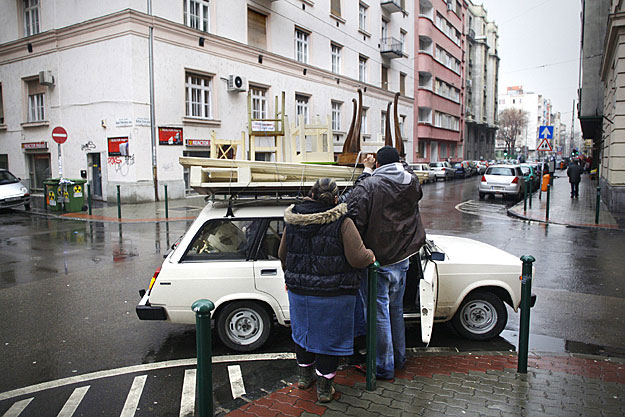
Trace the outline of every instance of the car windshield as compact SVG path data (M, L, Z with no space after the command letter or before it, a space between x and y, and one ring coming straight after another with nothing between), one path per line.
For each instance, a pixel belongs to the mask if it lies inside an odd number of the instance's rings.
M12 174L8 171L0 171L0 185L3 184L7 184L16 183L20 181Z
M457 163L452 166L455 168L462 168L462 164L461 163Z
M509 167L489 167L486 173L487 175L508 176L515 176L515 171L513 167L507 168Z

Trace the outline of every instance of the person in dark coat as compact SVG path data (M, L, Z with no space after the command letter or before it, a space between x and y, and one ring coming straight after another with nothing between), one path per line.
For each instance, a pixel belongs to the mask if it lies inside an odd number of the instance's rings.
M352 220L347 217L347 207L345 203L338 204L338 188L334 180L324 178L316 181L308 198L287 208L284 217L286 226L281 241L278 254L285 272L285 281L288 292L292 338L296 345L296 356L298 367L298 388L307 389L314 381L315 369L317 376L317 397L320 402L330 402L334 393L333 381L338 365L339 357L353 355L354 321L354 309L361 281L367 275L363 269L375 261L374 252L366 248Z
M567 172L567 176L569 177L569 181L571 186L571 198L579 198L579 184L581 180L581 176L583 169L579 164L579 160L574 160L572 164L568 167Z

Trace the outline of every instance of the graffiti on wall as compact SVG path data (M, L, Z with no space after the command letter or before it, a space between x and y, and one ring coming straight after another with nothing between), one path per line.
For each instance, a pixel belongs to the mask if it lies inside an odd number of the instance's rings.
M107 161L108 165L112 167L116 173L121 174L119 175L125 176L128 174L130 166L135 165L135 158L134 154L129 156L109 156Z
M87 151L92 150L96 148L96 146L91 140L81 145L81 150L83 151Z

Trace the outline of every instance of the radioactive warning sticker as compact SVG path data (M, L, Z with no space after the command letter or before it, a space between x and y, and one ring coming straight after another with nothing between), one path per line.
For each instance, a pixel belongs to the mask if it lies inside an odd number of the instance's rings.
M73 193L74 197L82 197L83 195L82 186L80 185L75 185L73 189Z
M49 205L52 206L56 206L56 195L54 191L49 191Z

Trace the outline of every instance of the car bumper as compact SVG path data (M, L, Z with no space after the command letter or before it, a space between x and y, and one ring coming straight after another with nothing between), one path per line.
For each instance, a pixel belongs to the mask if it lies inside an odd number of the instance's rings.
M144 293L140 302L136 307L136 311L137 315L140 320L167 320L167 315L165 309L162 307L151 306L149 302L149 297L147 293Z
M510 186L494 184L490 184L481 182L478 189L480 193L489 194L512 195L518 195L521 189L520 189L519 185Z
M0 200L0 208L5 208L16 207L22 205L31 203L30 202L30 196L22 196L18 197L13 197Z

